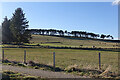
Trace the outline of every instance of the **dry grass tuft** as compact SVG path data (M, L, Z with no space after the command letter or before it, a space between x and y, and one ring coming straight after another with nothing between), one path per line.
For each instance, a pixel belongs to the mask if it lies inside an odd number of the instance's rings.
M74 68L78 68L78 65L74 64L75 65L71 65L66 68L65 69L65 70L69 70Z
M112 74L111 69L111 65L109 65L104 72L103 72L98 76L106 77L110 77Z

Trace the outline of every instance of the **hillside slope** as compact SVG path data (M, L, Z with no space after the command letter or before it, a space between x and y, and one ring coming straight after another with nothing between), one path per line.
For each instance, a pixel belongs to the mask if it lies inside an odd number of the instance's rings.
M88 39L82 38L77 39L79 38L62 37L53 36L39 35L32 35L32 39L29 41L33 44L39 44L45 46L49 46L62 47L66 47L64 46L69 47L86 47L90 48L94 47L99 48L117 48L118 46L118 42L103 41L97 40Z

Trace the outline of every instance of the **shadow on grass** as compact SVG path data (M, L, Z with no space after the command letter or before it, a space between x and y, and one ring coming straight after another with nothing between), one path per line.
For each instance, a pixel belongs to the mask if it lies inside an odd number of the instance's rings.
M26 64L29 66L31 66L36 69L42 68L44 70L49 70L57 72L65 71L64 70L58 67L53 68L55 67L49 65L36 63L32 61L30 61Z
M7 43L5 44L10 45L12 46L5 46L1 48L41 48L54 49L72 49L85 50L90 50L103 51L109 51L116 52L120 52L120 49L118 48L91 48L85 47L87 48L79 47L66 47L68 46L64 47L63 46L61 47L49 46L45 46L38 44L34 45L28 44L29 45L21 44L17 45L19 44ZM18 46L13 46L16 45Z
M52 66L44 64L36 63L32 61L28 61L30 62L23 64L25 63L14 61L10 61L6 59L5 60L1 62L4 64L15 66L19 66L26 67L31 67L35 69L49 70L57 72L65 71L64 70L58 67L55 67L55 68Z

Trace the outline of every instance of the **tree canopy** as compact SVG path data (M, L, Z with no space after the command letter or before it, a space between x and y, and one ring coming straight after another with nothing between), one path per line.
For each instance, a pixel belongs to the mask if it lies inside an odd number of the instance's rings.
M64 36L71 36L78 37L91 38L100 38L105 39L106 38L110 39L114 39L113 36L109 35L101 34L102 35L98 34L84 31L72 31L70 32L66 30L65 31L61 30L51 29L27 29L27 31L28 31L32 34L46 35L51 35L55 36L53 35Z
M2 42L5 43L13 41L11 40L12 38L11 39L12 35L11 37L12 33L11 35L10 24L10 19L9 21L7 17L5 17L3 22L2 25Z
M11 42L22 43L29 42L29 40L31 36L28 31L25 30L29 27L27 19L25 17L25 13L22 12L24 11L20 8L17 8L13 14L12 18L9 20L8 21L7 17L5 18L2 24L2 32L3 36L2 34L3 38L2 40L4 43Z

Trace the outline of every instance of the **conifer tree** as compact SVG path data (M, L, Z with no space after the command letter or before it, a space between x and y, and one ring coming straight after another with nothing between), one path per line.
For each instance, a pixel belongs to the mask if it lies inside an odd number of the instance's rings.
M28 42L30 38L31 35L27 32L26 31L27 28L29 27L28 22L25 17L25 13L22 12L24 11L20 8L18 8L15 10L15 14L14 12L12 19L11 17L11 21L10 28L13 35L13 38L14 42L19 43L19 44L23 42Z
M7 17L5 17L3 22L2 25L2 42L5 43L10 43L12 40L12 36L10 28L10 19L9 21Z

